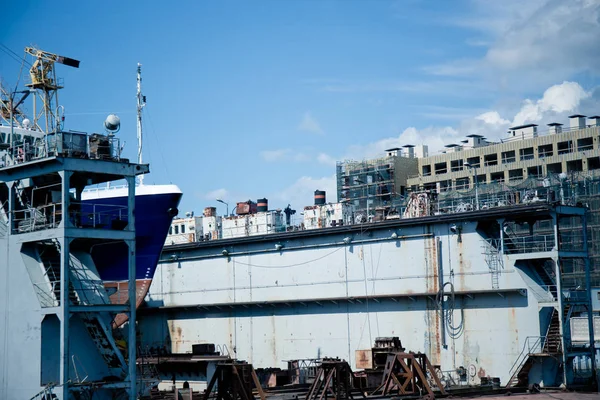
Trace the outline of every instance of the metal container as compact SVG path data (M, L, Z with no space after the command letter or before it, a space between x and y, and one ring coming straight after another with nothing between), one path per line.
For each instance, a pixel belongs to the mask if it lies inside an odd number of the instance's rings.
M319 190L315 190L314 195L314 204L317 205L322 205L326 203L326 192L324 191Z
M244 215L253 214L257 212L257 204L249 200L245 202L238 202L236 206L236 211L237 215Z
M268 210L268 199L264 198L257 200L257 212L267 212Z

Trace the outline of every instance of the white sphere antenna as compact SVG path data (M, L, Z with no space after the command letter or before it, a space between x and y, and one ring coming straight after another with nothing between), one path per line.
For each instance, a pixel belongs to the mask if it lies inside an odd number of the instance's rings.
M22 124L25 129L29 129L31 122L28 118L24 118L26 119L23 119Z
M120 119L117 115L113 114L109 114L111 115L108 115L104 123L104 127L109 131L112 133L115 133L119 131L120 127Z

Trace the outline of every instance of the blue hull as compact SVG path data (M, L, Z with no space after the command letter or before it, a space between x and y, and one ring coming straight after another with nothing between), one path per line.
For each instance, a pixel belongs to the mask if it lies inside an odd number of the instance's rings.
M136 207L135 212L136 219L135 223L136 231L136 280L152 280L173 216L173 210L176 210L181 198L181 193L166 193L161 194L136 195L135 203ZM95 246L92 251L92 257L102 280L106 282L116 282L128 280L128 251L125 242L117 242ZM84 200L82 210L94 205L98 208L104 206L114 209L114 205L126 209L127 203L127 196L99 198Z

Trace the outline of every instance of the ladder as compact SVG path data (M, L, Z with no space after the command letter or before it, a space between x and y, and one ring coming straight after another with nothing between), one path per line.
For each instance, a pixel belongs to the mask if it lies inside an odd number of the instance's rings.
M504 267L504 263L503 256L500 250L500 239L484 239L483 244L485 259L491 274L492 289L499 289L499 276L500 272Z

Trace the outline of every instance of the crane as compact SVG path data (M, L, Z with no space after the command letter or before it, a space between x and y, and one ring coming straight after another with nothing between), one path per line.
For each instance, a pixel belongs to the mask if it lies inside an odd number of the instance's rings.
M33 118L33 126L37 126L40 119L45 116L45 132L47 133L60 130L61 117L60 119L58 107L54 108L53 104L58 104L58 89L62 88L56 78L54 64L58 63L75 68L79 68L80 61L45 51L32 47L26 47L24 52L34 57L34 61L30 69L30 83L25 85L29 88L36 91L38 96L34 97ZM42 102L42 106L39 111L37 110L36 97Z

